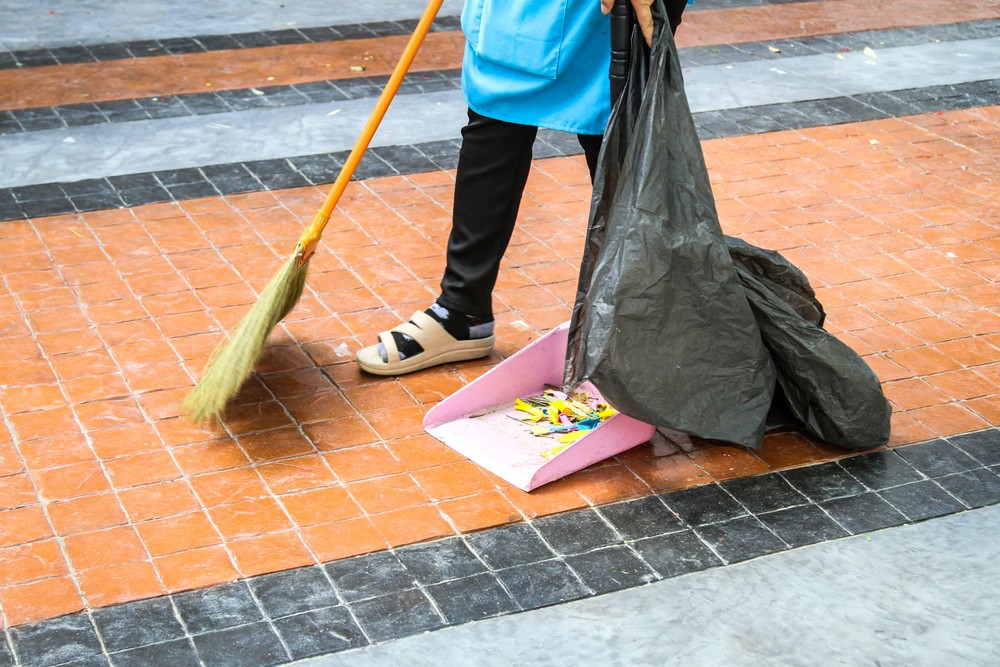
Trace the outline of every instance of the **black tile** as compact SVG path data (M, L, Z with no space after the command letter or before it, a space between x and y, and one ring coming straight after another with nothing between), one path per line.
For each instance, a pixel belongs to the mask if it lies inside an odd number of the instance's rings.
M114 667L200 667L201 663L194 646L188 638L182 638L158 644L144 646L126 651L109 654Z
M823 504L823 508L841 525L853 534L857 534L899 525L906 523L906 517L875 493L871 492L855 496L832 500Z
M267 189L279 189L297 187L309 185L307 179L297 172L287 160L281 159L248 162L244 165Z
M885 450L843 459L839 463L846 471L859 480L870 489L878 490L922 480L922 476L893 450Z
M781 475L797 489L815 502L822 502L836 498L857 495L866 491L865 487L851 476L835 462L829 462L781 472Z
M971 508L975 508L1000 503L1000 477L994 470L986 469L978 469L937 478L935 481L950 493Z
M207 182L174 185L166 187L173 200L180 201L190 199L205 197L214 197L220 194L211 183Z
M215 51L236 49L240 46L239 42L230 35L207 35L203 36L199 36L195 38L202 47L207 51Z
M255 178L240 164L231 164L227 165L212 165L201 167L202 172L221 194L231 194L250 191L256 191L261 189L261 183Z
M119 208L124 205L120 197L115 193L107 194L94 194L74 196L70 200L74 208L78 211L87 211L100 210L114 208Z
M298 44L306 43L307 41L303 35L298 31L294 29L286 29L284 30L268 31L265 33L274 43L279 45Z
M169 54L175 55L204 52L204 48L196 39L188 37L178 37L176 38L162 39L158 40L162 48L166 50Z
M378 35L363 24L346 24L336 26L337 30L342 36L343 39L356 39L376 37Z
M21 209L26 216L31 218L72 212L73 208L72 204L68 198L61 198L50 200L25 202L20 205Z
M205 115L226 112L232 110L227 103L220 97L214 93L195 93L191 94L186 94L179 97L180 101L193 113L197 115Z
M578 579L567 565L560 560L550 560L516 567L500 571L497 574L520 607L526 610L578 599L589 595L590 591Z
M683 530L684 526L676 515L664 505L660 498L655 496L603 506L598 510L615 528L625 540L634 540Z
M156 97L139 100L139 104L143 107L152 118L157 119L191 116L193 112L185 106L179 97L175 96L159 96Z
M554 555L531 524L514 524L469 535L466 538L473 549L491 569L501 569L549 559Z
M444 626L444 622L423 593L415 588L353 603L351 607L357 619L372 641L376 642L403 637Z
M262 622L225 629L194 636L194 642L202 662L213 667L263 667L280 664L288 661L289 657L275 631L269 624Z
M405 589L413 588L415 584L413 576L392 552L379 552L372 554L328 563L325 567L339 593L349 602L383 595Z
M598 594L639 586L656 580L657 576L644 561L625 545L618 545L575 556L567 557L566 562L576 571L587 586Z
M988 429L981 431L948 438L949 442L985 466L1000 464L1000 429Z
M87 48L96 59L103 61L108 60L114 60L130 58L132 55L131 51L125 45L116 43L109 43L105 44L91 45Z
M701 526L695 529L699 536L729 563L746 560L787 549L786 545L755 517L747 516L724 522Z
M315 610L278 619L274 624L289 650L294 660L365 646L368 642L347 608L342 606Z
M102 649L97 635L88 617L84 614L75 614L53 619L12 627L9 631L19 662L23 665L31 665L35 667L45 667L75 661L82 661L102 655Z
M115 194L117 190L105 179L100 178L96 179L88 179L60 184L61 190L67 195L71 197L84 194Z
M169 598L163 597L111 606L95 610L93 614L94 621L108 651L119 651L180 638L184 636L184 629L174 614L174 610Z
M427 588L428 592L449 623L458 624L517 611L517 606L493 575L489 573L485 573L437 584Z
M337 101L341 101L350 99L345 93L335 86L325 81L295 84L294 88L307 98L311 103L320 104Z
M722 564L720 558L714 553L691 531L686 531L637 541L631 545L653 569L666 579L688 573L702 570Z
M963 510L965 506L932 481L928 480L887 489L879 492L882 497L912 521L916 521L944 515Z
M329 155L321 154L317 155L293 157L288 159L293 168L314 184L330 183L335 180L339 173L342 166Z
M436 170L436 165L416 148L409 146L383 146L371 150L400 173L417 173Z
M717 484L709 484L702 486L678 491L663 495L663 499L670 508L679 515L681 519L691 525L701 525L730 519L744 515L748 512Z
M95 103L99 110L108 118L109 122L124 122L150 119L149 113L133 100L114 100L112 101L103 101Z
M555 551L561 554L575 554L621 542L621 540L595 510L585 509L535 519L532 524Z
M335 28L325 26L323 27L315 27L303 28L299 31L311 42L316 43L328 41L336 41L343 38Z
M946 441L939 439L931 442L894 448L894 450L916 469L925 475L932 478L944 475L956 473L981 467L979 463L968 455Z
M487 569L483 564L470 550L461 538L452 538L424 544L417 545L398 550L397 555L400 560L415 576L418 582L424 585L429 585L452 579L456 579L483 572Z
M242 582L235 582L195 591L174 595L174 601L185 624L192 633L199 633L251 623L261 620L263 617L246 584Z
M168 191L158 185L154 187L127 189L121 189L118 193L123 202L128 206L138 206L146 204L166 201L170 201L171 197Z
M783 540L793 548L848 536L848 532L841 527L817 506L813 505L804 505L773 512L761 514L757 517Z
M251 578L248 582L264 610L272 619L297 613L338 605L339 600L333 587L321 567L304 567Z
M773 511L804 504L808 502L806 497L793 488L784 478L777 474L768 474L725 481L721 486L734 497L751 512L756 514Z
M7 642L5 633L0 633L0 667L14 667L15 663L13 654Z
M97 124L107 122L105 115L99 110L95 104L89 103L84 104L65 105L54 108L56 112L66 125L71 127Z
M126 50L129 55L138 58L166 55L165 49L155 40L137 40L139 41L126 42L119 45ZM90 50L101 59L101 55L98 52L102 45L96 46L90 46Z
M41 184L39 185L24 186L11 188L9 191L18 202L35 202L62 198L64 195L63 191L58 184Z
M269 36L262 32L254 32L252 33L243 33L232 35L233 39L237 41L242 48L251 48L269 46L275 46L274 42Z

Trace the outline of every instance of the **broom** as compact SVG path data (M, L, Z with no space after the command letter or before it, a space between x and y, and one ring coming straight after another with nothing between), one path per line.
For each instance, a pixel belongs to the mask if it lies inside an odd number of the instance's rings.
M346 188L398 89L444 0L430 0L361 133L323 204L300 237L292 255L265 288L252 308L211 354L200 381L182 402L182 407L189 412L196 423L220 418L227 404L238 392L251 373L273 329L292 309L301 297L307 277L308 264L333 211Z

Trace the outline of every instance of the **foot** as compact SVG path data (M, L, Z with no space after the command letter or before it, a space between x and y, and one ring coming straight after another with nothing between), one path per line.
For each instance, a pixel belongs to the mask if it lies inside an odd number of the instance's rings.
M457 313L435 304L427 310L415 313L409 322L379 335L380 342L359 351L356 356L359 366L365 371L378 375L399 375L446 363L483 357L489 354L494 344L493 321Z

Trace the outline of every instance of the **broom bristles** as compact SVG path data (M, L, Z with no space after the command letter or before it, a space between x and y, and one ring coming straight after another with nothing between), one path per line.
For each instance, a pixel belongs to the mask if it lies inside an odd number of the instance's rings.
M200 381L181 403L196 423L220 419L228 403L238 392L251 373L273 329L293 308L301 296L306 280L308 261L301 263L301 249L296 252L282 267L263 291L251 309L211 354Z

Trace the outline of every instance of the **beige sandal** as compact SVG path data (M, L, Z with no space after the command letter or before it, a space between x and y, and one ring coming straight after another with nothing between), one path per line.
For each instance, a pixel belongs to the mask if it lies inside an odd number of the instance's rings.
M357 352L356 359L360 367L366 372L377 375L399 375L413 372L445 363L480 358L486 356L492 351L496 336L469 340L457 340L446 331L440 323L422 311L417 311L409 321L379 335L379 340L384 346L389 362L383 361L376 345L366 347ZM392 332L404 334L414 339L424 350L420 353L400 361L398 350Z

